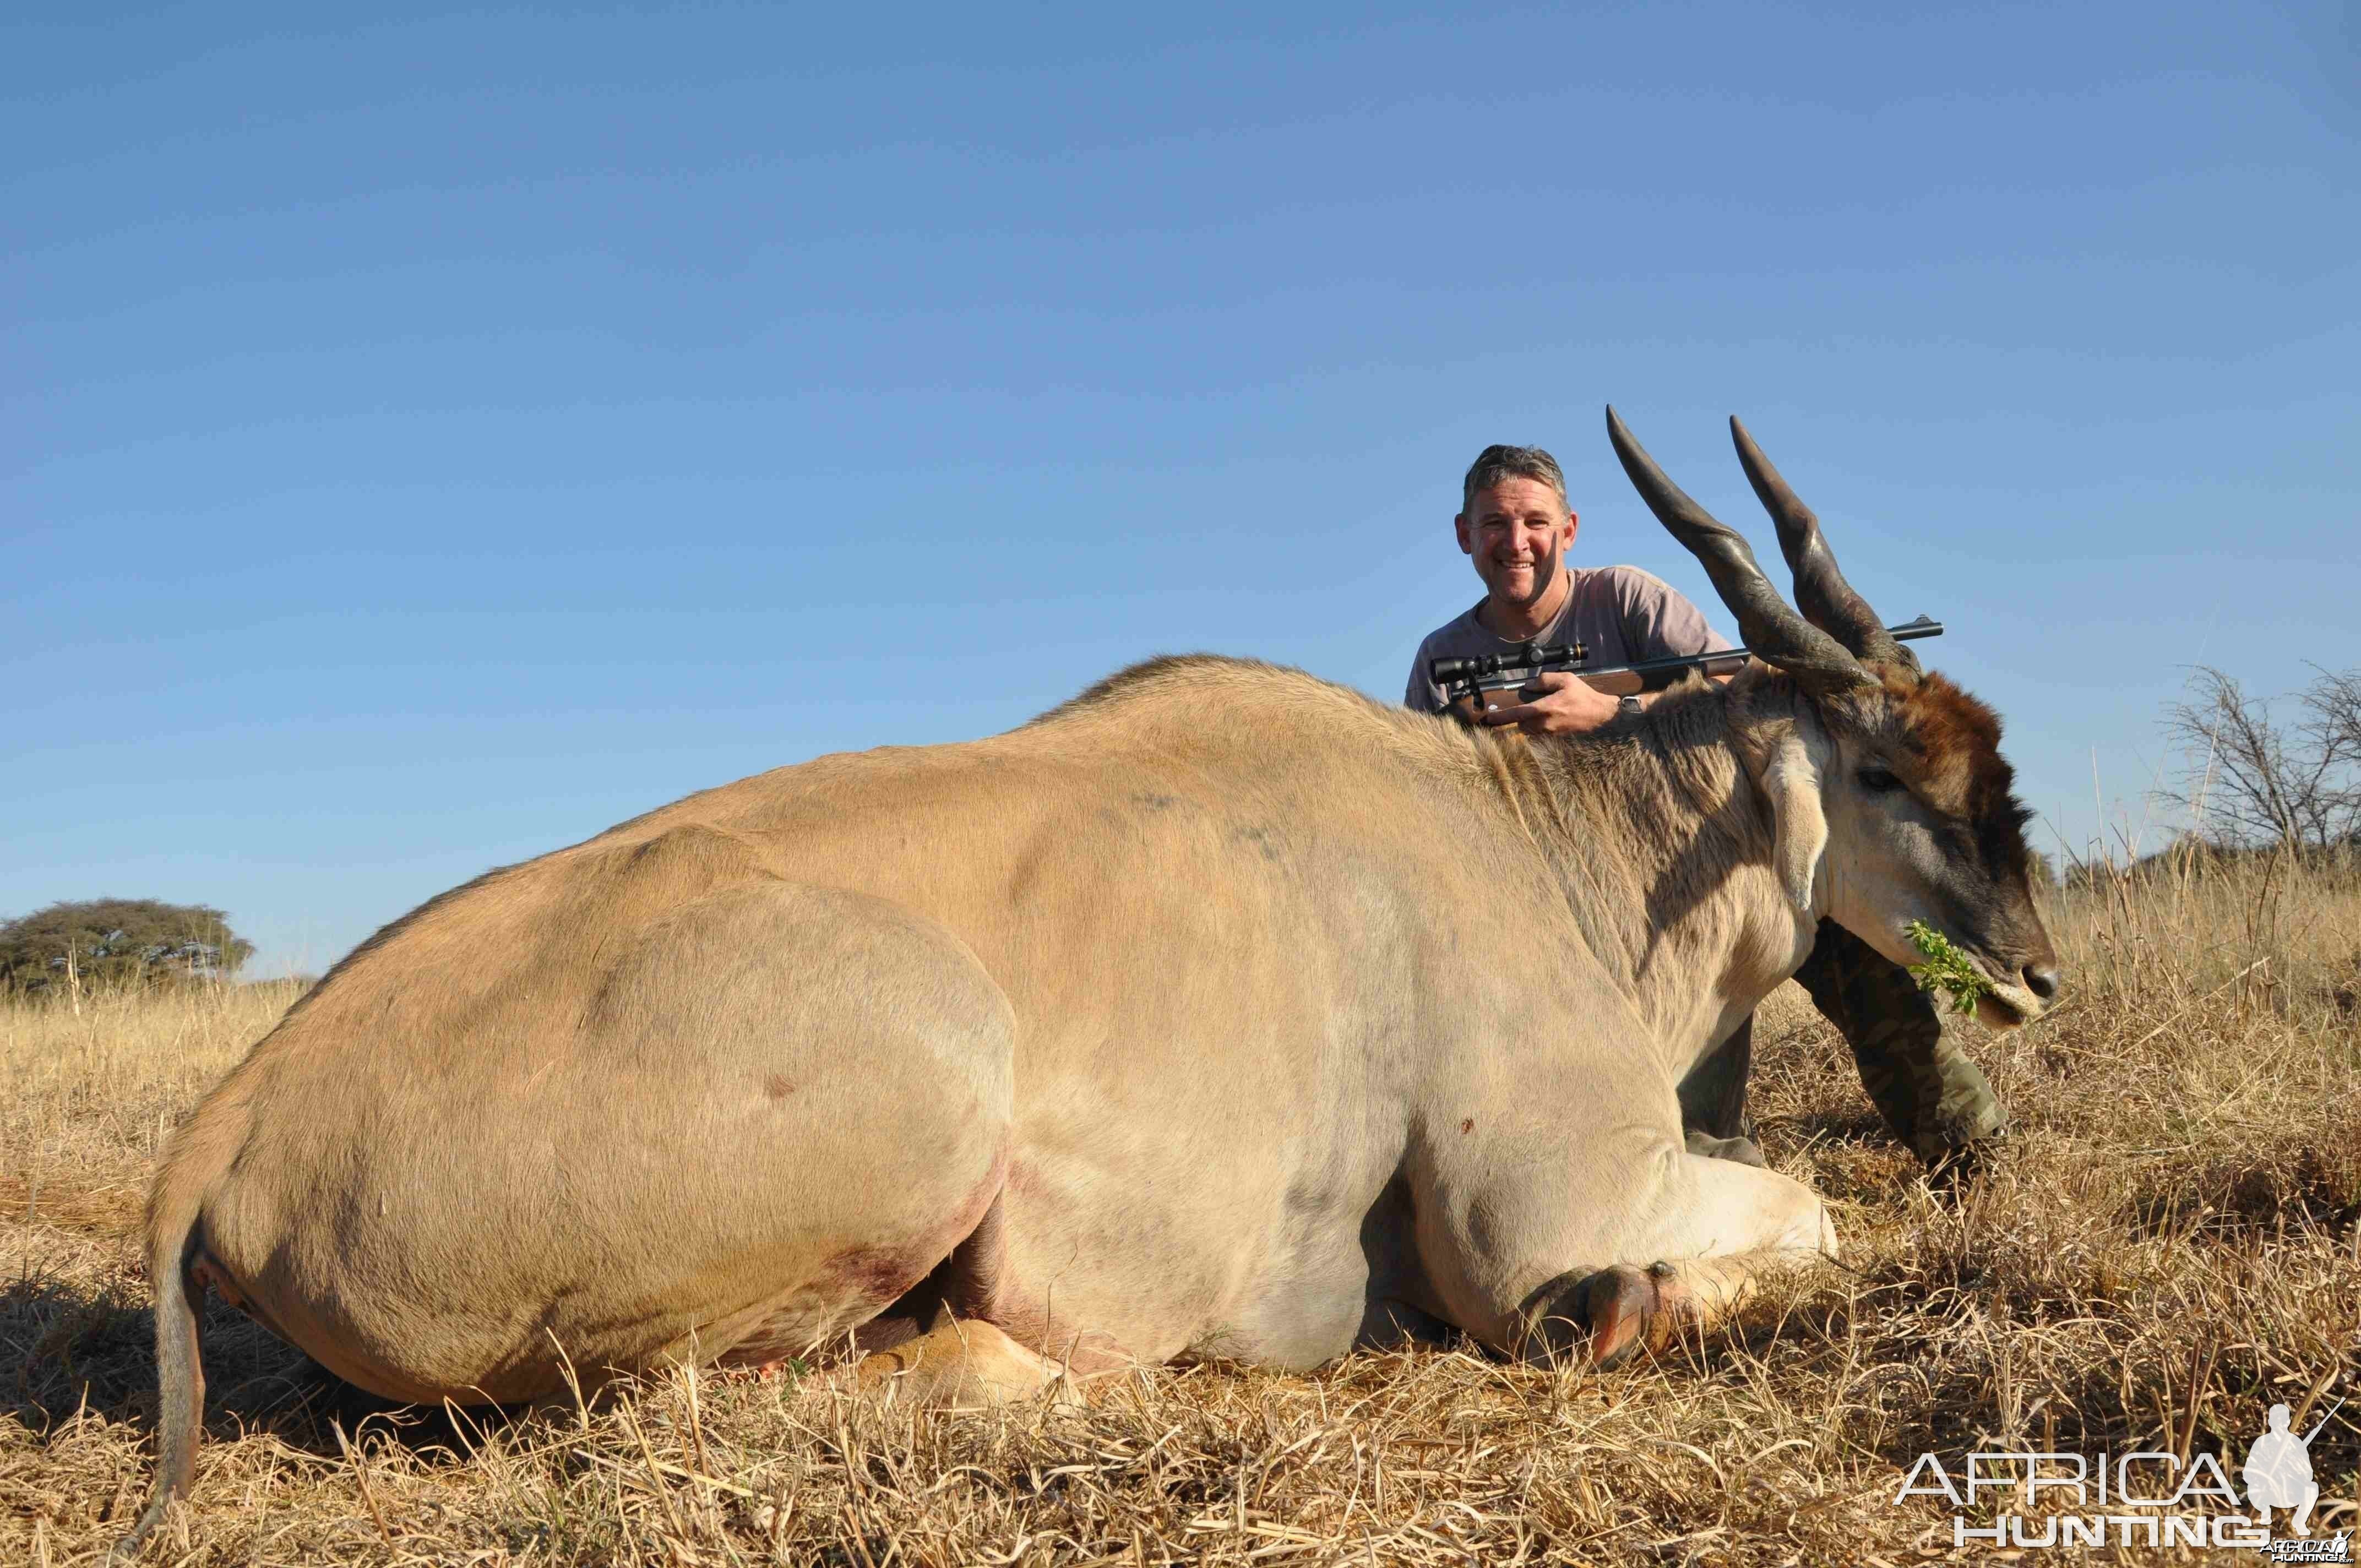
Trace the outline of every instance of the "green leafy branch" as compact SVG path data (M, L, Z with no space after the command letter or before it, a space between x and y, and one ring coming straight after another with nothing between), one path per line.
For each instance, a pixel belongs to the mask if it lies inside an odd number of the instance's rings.
M1954 1012L1960 1014L1974 1013L1979 998L1994 990L1966 955L1940 933L1922 922L1913 920L1905 928L1905 936L1927 961L1907 969L1922 991L1941 991L1949 993Z

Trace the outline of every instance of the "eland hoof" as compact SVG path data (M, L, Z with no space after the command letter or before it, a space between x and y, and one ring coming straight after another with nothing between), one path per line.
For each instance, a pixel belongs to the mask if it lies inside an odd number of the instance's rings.
M1588 1351L1593 1366L1609 1371L1624 1365L1641 1349L1653 1354L1668 1345L1683 1325L1697 1316L1692 1294L1675 1266L1661 1261L1645 1268L1623 1264L1597 1271L1581 1283L1578 1299L1579 1320L1588 1331Z

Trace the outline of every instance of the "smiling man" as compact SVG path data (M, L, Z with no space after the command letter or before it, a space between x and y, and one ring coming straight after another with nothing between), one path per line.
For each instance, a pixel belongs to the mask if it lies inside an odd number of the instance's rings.
M1730 648L1692 602L1652 575L1628 565L1577 569L1565 559L1577 533L1578 519L1569 507L1560 465L1542 447L1495 444L1483 450L1464 477L1462 510L1455 520L1455 537L1486 587L1486 598L1422 641L1410 674L1405 704L1424 712L1444 711L1444 693L1428 674L1431 659L1502 653L1526 641L1586 643L1594 664L1606 665ZM1568 673L1547 673L1536 680L1543 693L1531 702L1487 716L1488 724L1516 724L1530 733L1578 733L1597 728L1653 697L1618 698L1597 692Z
M1597 666L1730 648L1694 604L1659 578L1630 565L1580 569L1565 559L1578 531L1558 463L1542 447L1487 446L1467 471L1454 533L1487 589L1483 599L1422 640L1409 676L1405 705L1428 713L1444 712L1444 692L1429 676L1432 659L1503 653L1525 642L1585 642ZM1795 978L1850 1043L1866 1091L1892 1131L1930 1166L1943 1166L2005 1135L2006 1113L1980 1070L1943 1032L1940 1015L1907 973L1833 921L1822 921L1813 951ZM1762 1164L1743 1107L1751 1060L1751 1018L1678 1087L1692 1151ZM1615 698L1598 692L1569 673L1547 673L1532 701L1486 715L1488 725L1515 725L1532 734L1581 734L1642 708L1653 696Z

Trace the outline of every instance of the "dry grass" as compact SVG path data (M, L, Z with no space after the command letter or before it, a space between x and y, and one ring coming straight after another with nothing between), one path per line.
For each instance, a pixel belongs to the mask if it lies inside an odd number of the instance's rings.
M192 1500L153 1556L166 1562L1004 1563L1899 1563L1953 1557L1947 1506L1891 1500L1916 1454L2017 1447L2220 1453L2232 1477L2269 1403L2352 1387L2361 1329L2361 881L2248 865L2203 879L2155 878L2067 895L2057 916L2073 1000L2031 1031L1971 1042L2018 1116L2008 1157L1963 1191L1938 1193L1878 1131L1841 1045L1790 987L1768 1009L1756 1092L1763 1139L1774 1160L1836 1202L1849 1267L1779 1298L1781 1321L1612 1376L1504 1365L1465 1349L1356 1357L1311 1376L1205 1366L1141 1374L1104 1391L1088 1409L932 1416L807 1386L675 1375L588 1409L494 1420L384 1409L341 1388L224 1309L208 1316L209 1431ZM8 1280L0 1324L15 1370L0 1427L0 1561L87 1562L121 1527L148 1482L152 1373L147 1291L131 1239L140 1186L165 1129L286 1003L286 992L238 989L0 1011L7 1093L0 1111L0 1261ZM2332 1420L2312 1451L2328 1499L2354 1497L2360 1398ZM2322 1522L2355 1524L2350 1503L2323 1502Z

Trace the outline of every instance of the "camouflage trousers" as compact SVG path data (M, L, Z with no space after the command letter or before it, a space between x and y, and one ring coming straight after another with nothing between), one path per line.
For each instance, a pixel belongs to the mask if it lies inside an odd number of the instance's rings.
M1823 920L1815 948L1795 977L1849 1043L1867 1092L1894 1135L1932 1167L2005 1134L2007 1113L1981 1071L1945 1033L1934 1001L1905 970L1833 922ZM1745 1159L1752 1148L1744 1102L1752 1053L1751 1017L1714 1054L1699 1063L1679 1087L1680 1100L1690 1147L1697 1152Z

